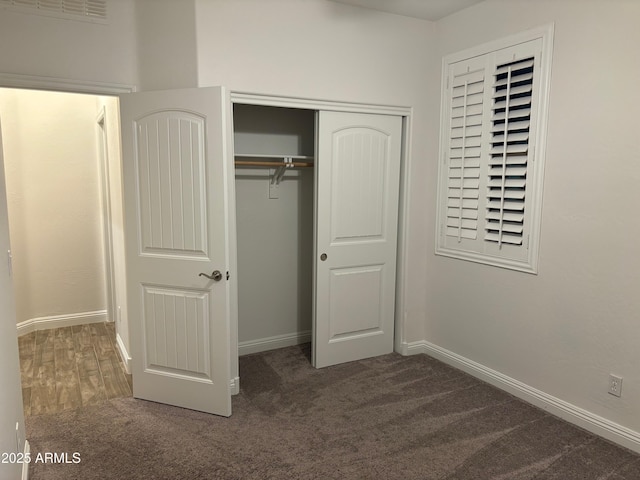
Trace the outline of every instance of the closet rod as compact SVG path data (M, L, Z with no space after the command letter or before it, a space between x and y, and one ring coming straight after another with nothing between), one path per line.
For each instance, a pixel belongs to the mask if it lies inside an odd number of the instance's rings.
M284 165L282 162L266 161L237 160L235 160L235 166L247 166L266 167L273 168L280 167ZM294 162L287 164L294 168L309 168L314 166L314 162Z

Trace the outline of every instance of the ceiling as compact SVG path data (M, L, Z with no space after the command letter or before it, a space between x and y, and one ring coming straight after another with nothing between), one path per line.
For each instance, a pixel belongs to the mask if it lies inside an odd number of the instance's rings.
M438 20L446 16L470 6L481 2L483 0L332 0L337 2L391 13L433 21Z

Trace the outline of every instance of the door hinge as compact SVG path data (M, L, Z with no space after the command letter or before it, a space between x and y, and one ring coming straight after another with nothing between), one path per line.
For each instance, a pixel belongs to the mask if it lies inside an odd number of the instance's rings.
M230 276L229 271L227 271L226 274L226 280L229 280Z

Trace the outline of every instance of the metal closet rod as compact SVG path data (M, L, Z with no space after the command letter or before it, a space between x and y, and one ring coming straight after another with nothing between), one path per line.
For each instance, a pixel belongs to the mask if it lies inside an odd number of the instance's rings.
M272 168L276 167L289 166L289 168L310 168L314 166L314 162L292 161L288 162L268 160L267 161L261 160L237 160L237 158L234 162L236 166L248 166L265 167Z

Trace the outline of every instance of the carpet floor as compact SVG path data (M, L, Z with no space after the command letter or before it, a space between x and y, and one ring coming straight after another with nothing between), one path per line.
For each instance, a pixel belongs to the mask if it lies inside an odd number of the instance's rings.
M640 456L571 425L443 363L423 355L404 357L394 354L318 370L310 367L308 346L297 346L240 358L241 393L233 398L233 416L225 418L130 398L111 399L103 404L55 414L28 417L26 431L32 447L32 459L45 452L66 453L70 462L77 451L80 463L34 463L30 467L30 480L113 479L121 480L272 479L446 479L450 480L599 479L605 480L640 479Z

